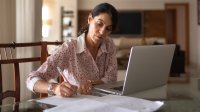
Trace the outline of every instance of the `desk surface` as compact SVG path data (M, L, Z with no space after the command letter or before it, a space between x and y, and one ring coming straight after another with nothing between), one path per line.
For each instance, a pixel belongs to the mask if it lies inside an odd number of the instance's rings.
M34 100L30 100L28 101L23 101L18 103L12 104L1 105L0 107L0 111L3 112L13 112L11 111L16 112L41 112L46 109L51 108L56 106L37 102Z
M170 101L164 101L164 105L156 112L200 112L200 101L198 100L199 101L195 100L172 100Z
M164 105L157 111L155 112L200 112L200 101L198 100L166 100L165 102L164 100ZM13 104L4 105L0 106L1 111L4 112L10 112L14 111L14 106L16 112L41 112L45 109L55 107L52 105L46 104L37 102L33 100L29 100L31 101L24 101L19 103Z

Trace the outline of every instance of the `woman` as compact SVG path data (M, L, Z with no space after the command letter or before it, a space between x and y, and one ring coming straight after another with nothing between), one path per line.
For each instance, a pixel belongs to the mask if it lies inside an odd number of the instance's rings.
M111 5L107 3L103 3L96 6L91 12L88 17L88 23L85 28L81 31L81 35L76 39L71 39L62 44L62 46L57 49L51 56L49 56L45 63L42 64L37 70L30 73L27 79L27 86L31 91L43 93L48 93L52 95L58 95L66 97L67 96L71 96L76 93L87 94L91 94L91 89L93 84L97 84L108 83L116 81L117 77L117 62L115 54L116 50L115 46L112 40L108 35L115 29L118 21L118 14L116 9ZM49 83L48 81L59 76L62 75L65 81L59 84L57 83Z

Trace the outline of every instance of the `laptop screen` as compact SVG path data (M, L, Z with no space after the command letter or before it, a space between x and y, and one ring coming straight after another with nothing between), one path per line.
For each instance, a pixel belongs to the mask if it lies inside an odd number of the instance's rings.
M95 88L98 90L109 92L113 94L114 92L112 91L119 92L116 94L119 94L121 88L122 90L121 94L124 95L132 94L138 92L153 88L154 88L165 85L167 82L170 70L174 52L175 48L175 45L167 44L169 45L156 45L136 46L132 47L130 53L128 65L124 82L122 83L118 83L118 82L110 84L97 85Z
M124 83L123 94L135 93L136 92L161 86L166 84L168 79L169 74L174 53L175 47L175 45L148 45L144 46L136 46L131 48L131 50L128 65L126 73L125 81Z

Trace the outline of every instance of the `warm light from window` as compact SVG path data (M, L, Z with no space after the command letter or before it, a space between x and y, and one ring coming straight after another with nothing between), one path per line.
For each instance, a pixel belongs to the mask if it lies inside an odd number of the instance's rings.
M42 35L45 39L46 38L49 36L50 28L52 24L52 21L50 17L49 8L48 7L44 5L42 8Z

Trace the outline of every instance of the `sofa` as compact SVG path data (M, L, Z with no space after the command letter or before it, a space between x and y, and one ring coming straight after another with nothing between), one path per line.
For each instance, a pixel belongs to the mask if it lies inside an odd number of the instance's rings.
M127 68L129 56L131 47L133 46L148 45L157 45L166 44L166 40L163 38L158 38L154 37L148 38L140 38L142 37L135 38L125 37L121 37L119 38L115 38L113 39L115 44L116 44L117 48L117 54L116 54L118 62L118 68L121 70L123 70ZM176 45L176 46L173 59L172 62L170 73L170 76L173 77L180 77L181 73L185 73L185 53L182 49L181 51L180 45Z
M113 38L114 42L117 47L117 54L116 54L118 62L118 68L121 69L126 69L127 67L130 51L132 46L150 45L153 45L155 41L156 42L160 43L165 44L166 42L164 38L153 37L149 38L137 37L132 38L130 37L120 37L116 38Z
M176 46L173 59L172 62L170 73L170 76L173 77L181 77L179 76L183 73L185 73L185 53L182 49L181 51L180 45L176 45Z

